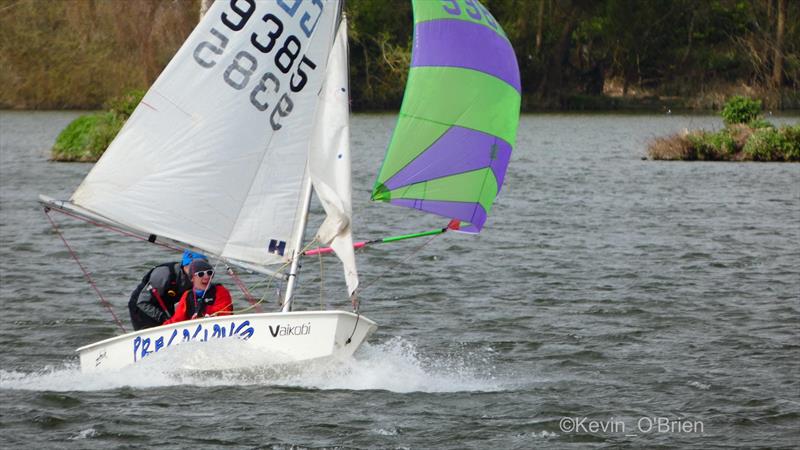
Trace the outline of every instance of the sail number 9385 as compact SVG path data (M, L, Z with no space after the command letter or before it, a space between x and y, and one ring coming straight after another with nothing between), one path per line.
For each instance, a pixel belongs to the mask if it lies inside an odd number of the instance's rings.
M258 111L266 111L271 108L270 121L273 130L281 129L279 119L288 115L293 110L293 102L290 93L299 93L308 82L308 74L316 68L316 64L305 55L301 56L302 48L301 40L293 34L284 33L284 22L274 14L268 13L260 17L261 28L250 35L251 49L238 51L229 61L223 73L223 79L232 89L243 90L253 83L249 96L250 102ZM213 67L221 61L230 40L226 34L229 30L233 32L240 32L253 16L256 9L256 0L230 0L229 8L220 15L221 22L225 27L220 30L215 27L211 28L209 38L199 43L193 52L194 60L202 67L207 69ZM292 18L299 16L299 27L306 38L310 38L323 11L322 0L275 0L277 5ZM258 76L258 60L254 54L272 54L275 67L284 75L291 74L289 80L289 92L282 88L279 77L275 73L267 71ZM305 4L307 8L298 14L301 4Z

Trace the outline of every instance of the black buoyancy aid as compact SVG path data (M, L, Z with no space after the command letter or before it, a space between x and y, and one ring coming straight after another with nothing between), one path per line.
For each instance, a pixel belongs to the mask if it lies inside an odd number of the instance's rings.
M180 298L183 292L178 282L179 273L174 269L180 264L177 262L171 262L158 265L150 269L144 276L132 293L129 302L129 307L135 307L139 296L142 290L149 284L151 275L154 270L161 267L167 267L169 271L169 277L165 287L164 294L162 298L169 311L165 311L171 316L174 312L174 306ZM160 308L163 309L159 302L155 300L154 304Z
M216 297L217 285L212 283L202 297L198 297L192 288L189 293L186 304L186 316L191 318L197 313L197 317L204 317L206 306L214 303Z

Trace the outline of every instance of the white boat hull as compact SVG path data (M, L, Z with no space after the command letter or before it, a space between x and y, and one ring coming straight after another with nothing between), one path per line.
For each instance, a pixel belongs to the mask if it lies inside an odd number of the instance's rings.
M377 324L366 317L343 311L303 311L301 312L245 314L205 318L136 331L78 348L82 372L89 372L118 369L141 361L155 354L165 352L172 347L189 342L204 342L221 339L238 339L242 347L253 352L255 364L263 364L265 355L275 355L275 363L290 363L327 358L338 358L350 356L377 328ZM238 360L240 367L248 367L247 361Z

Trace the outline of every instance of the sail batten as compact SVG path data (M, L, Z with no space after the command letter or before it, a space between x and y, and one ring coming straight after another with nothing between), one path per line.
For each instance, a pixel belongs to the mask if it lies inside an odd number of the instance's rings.
M521 97L520 76L515 54L503 30L484 6L477 1L434 2L415 0L413 4L415 20L413 52L405 94L397 124L373 190L372 199L419 210L462 221L461 231L479 232L502 185L515 143Z

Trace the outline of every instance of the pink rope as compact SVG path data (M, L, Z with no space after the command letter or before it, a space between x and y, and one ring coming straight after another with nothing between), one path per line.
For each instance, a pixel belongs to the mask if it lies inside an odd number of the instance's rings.
M49 215L50 208L45 207L44 212L51 224L54 230L59 236L71 255L82 271L86 279L98 296L101 302L108 310L111 314L114 320L124 334L126 331L122 323L113 310L110 303L103 297L96 284L89 273L84 267L73 250L67 242L54 220Z
M323 248L318 248L305 251L303 254L306 256L311 256L319 254L327 254L335 252L331 247L321 247ZM357 242L353 244L354 250L362 248L374 241L363 241L361 242Z

